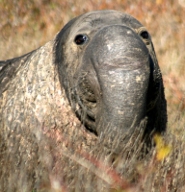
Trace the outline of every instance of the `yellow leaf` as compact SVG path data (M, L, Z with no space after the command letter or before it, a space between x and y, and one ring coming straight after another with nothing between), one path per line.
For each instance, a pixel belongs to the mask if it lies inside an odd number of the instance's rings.
M156 148L157 152L156 156L157 160L161 161L166 157L168 156L171 150L171 147L170 146L165 144L162 137L160 135L157 134L154 136L154 140L156 144Z
M167 146L163 146L161 149L157 150L157 157L156 155L157 159L157 160L161 161L166 157L167 157L171 150L171 147Z

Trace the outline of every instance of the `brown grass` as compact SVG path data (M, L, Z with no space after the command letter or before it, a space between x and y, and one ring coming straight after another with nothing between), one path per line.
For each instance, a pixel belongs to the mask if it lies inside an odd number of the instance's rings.
M85 162L83 166L85 167L89 162L93 162L93 170L99 173L108 169L107 177L102 176L110 186L115 183L118 187L110 191L159 191L163 192L170 191L185 191L185 130L184 132L185 124L185 85L184 81L185 61L185 0L155 0L147 1L137 0L133 1L127 0L92 0L88 1L78 0L77 1L45 0L40 1L34 0L25 2L24 0L0 0L0 60L11 58L28 52L42 45L54 37L57 32L62 28L64 24L77 15L93 10L104 9L114 9L132 14L136 18L147 27L152 36L159 63L162 70L164 80L166 97L168 102L168 134L163 138L156 136L157 147L151 153L147 161L138 161L135 166L135 170L127 170L127 172L132 171L137 173L137 182L133 182L134 179L122 178L114 169L105 167L99 162L95 162L91 157L81 154L85 160L79 163ZM64 154L75 161L74 157L67 153ZM63 188L60 190L64 191L67 190ZM132 163L127 165L132 166Z

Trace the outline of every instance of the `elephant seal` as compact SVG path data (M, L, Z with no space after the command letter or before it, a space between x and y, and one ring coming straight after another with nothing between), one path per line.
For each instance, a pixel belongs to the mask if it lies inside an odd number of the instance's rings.
M106 145L98 145L101 141L110 143L111 150L119 150L123 147L122 136L131 137L136 127L142 127L145 135L155 132L165 132L167 122L166 103L162 78L154 50L150 34L143 25L130 15L112 10L95 11L84 14L73 19L58 33L54 39L43 46L23 56L5 61L0 61L0 150L0 160L1 164L0 175L0 191L23 191L40 190L43 186L48 185L52 188L56 180L62 186L76 186L76 179L80 174L80 182L85 181L88 170L81 171L82 161L77 160L74 155L82 156L84 151L91 153L102 153ZM92 189L97 191L97 187L92 187ZM144 119L144 126L140 126Z

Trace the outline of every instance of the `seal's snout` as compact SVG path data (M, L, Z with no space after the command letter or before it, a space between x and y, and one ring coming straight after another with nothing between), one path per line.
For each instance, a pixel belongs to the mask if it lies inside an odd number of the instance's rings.
M149 56L148 50L146 46L143 42L142 40L136 32L129 28L125 26L121 25L111 25L113 26L109 26L105 27L99 31L97 33L94 37L90 45L90 47L96 47L95 51L94 52L94 59L95 57L98 59L97 63L105 63L104 67L107 66L114 67L114 66L123 68L126 70L130 70L135 69L141 66L144 60L144 63L148 58L148 54Z
M111 25L103 28L98 31L97 32L90 41L85 51L83 59L84 66L83 68L86 72L91 71L84 82L83 89L81 85L80 90L89 89L94 98L95 104L91 102L86 102L87 113L91 118L87 123L89 127L99 134L103 131L104 127L108 127L105 122L112 122L108 124L114 129L119 130L128 130L132 125L132 127L139 123L145 115L146 102L146 98L150 73L150 65L148 49L138 34L130 28L123 25ZM85 99L89 101L91 99L87 98Z

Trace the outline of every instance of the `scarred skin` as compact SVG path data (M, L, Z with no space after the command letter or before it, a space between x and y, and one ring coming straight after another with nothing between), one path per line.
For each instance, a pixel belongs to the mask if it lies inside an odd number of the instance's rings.
M60 31L52 41L32 52L20 57L5 61L0 61L0 145L1 149L0 158L1 167L0 172L0 191L28 191L39 189L45 184L52 188L52 178L65 185L71 184L70 187L74 186L75 171L80 169L70 154L86 152L101 153L100 148L96 148L101 142L109 144L118 154L123 145L132 134L136 127L140 127L141 122L145 119L144 135L165 131L167 122L166 107L162 78L150 36L145 27L132 17L120 12L108 10L87 13L72 20ZM115 139L117 147L112 147ZM126 135L125 140L119 138ZM74 173L73 177L69 174Z

